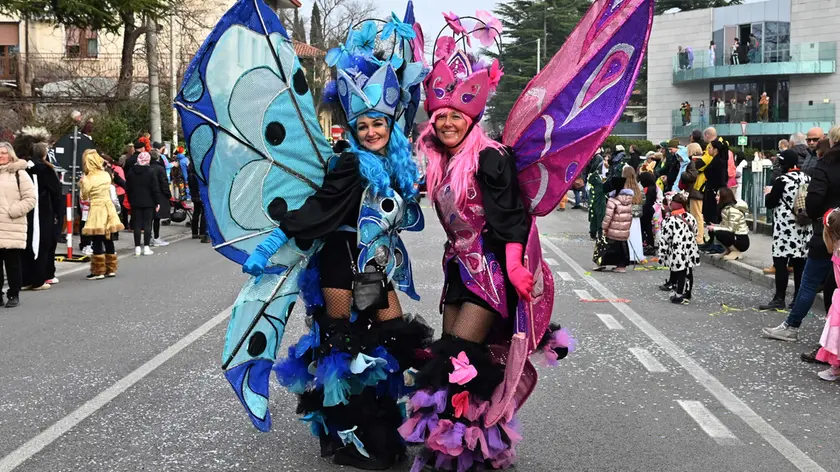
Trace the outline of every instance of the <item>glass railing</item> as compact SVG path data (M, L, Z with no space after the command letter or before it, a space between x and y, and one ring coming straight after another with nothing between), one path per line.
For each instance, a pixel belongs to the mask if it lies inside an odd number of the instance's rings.
M636 136L645 137L647 133L647 122L618 122L614 128L611 134L615 136L633 137Z
M836 72L837 42L815 42L778 45L772 50L759 48L737 58L732 58L729 48L724 56L717 55L712 63L708 49L696 50L675 55L673 59L673 83L697 80L705 80L719 78L772 75L820 74Z
M796 103L783 106L769 106L765 115L757 105L749 107L742 103L725 107L722 114L716 109L714 113L708 107L705 115L701 116L697 108L692 109L688 116L680 109L672 110L672 125L674 136L688 136L693 129L700 129L710 126L716 126L719 135L743 135L741 122L747 122L747 135L774 135L791 134L797 132L806 132L810 127L819 126L827 129L835 123L836 108L834 103L821 103L810 105L806 103Z

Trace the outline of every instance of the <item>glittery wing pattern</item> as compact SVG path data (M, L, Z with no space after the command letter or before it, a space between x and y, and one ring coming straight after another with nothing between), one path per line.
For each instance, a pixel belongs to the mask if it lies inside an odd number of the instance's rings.
M189 65L174 104L180 114L186 142L197 173L207 221L207 230L218 252L240 265L277 225L268 208L281 211L297 209L322 184L332 152L320 128L305 76L290 40L276 14L261 0L238 0L219 21ZM292 241L270 258L265 275L259 282L252 278L243 288L233 307L222 359L226 376L255 426L262 431L269 431L271 423L268 408L268 377L284 332L285 324L298 293L297 276L320 243Z
M645 53L652 24L654 0L596 0L562 47L540 73L532 79L513 107L504 129L503 142L514 149L521 188L531 213L543 217L554 209L597 149L609 135L622 113L630 97Z

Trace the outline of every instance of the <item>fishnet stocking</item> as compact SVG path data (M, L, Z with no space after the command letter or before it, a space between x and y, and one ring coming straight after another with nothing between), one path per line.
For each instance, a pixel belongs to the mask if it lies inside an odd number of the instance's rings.
M487 336L495 320L496 313L469 302L465 302L459 308L454 305L446 305L444 311L444 333L451 334L465 340L477 343L482 343ZM453 308L457 309L457 315L449 315L451 327L446 332L447 318L447 312Z
M348 290L333 288L323 288L322 291L325 303L326 312L329 317L335 319L349 319L351 313L352 291Z
M322 291L325 302L325 306L327 314L330 318L337 319L349 319L352 307L352 291L348 290L333 288L323 288ZM389 308L377 311L376 316L376 321L381 322L402 317L403 314L399 299L395 291L388 291Z
M458 316L460 309L460 305L444 305L443 316L443 334L452 334L455 322Z

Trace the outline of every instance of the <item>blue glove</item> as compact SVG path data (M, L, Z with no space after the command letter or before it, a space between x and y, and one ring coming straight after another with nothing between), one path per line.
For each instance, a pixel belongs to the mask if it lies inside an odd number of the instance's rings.
M271 256L279 250L289 239L280 228L276 228L265 241L258 245L254 252L249 257L243 265L242 268L243 273L246 273L256 277L256 282L259 282Z

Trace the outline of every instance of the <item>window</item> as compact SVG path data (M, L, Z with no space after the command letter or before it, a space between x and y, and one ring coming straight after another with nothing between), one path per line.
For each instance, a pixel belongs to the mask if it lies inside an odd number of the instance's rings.
M88 29L82 29L75 27L67 27L65 37L65 56L69 58L94 58L98 57L98 35L97 31L92 31Z

